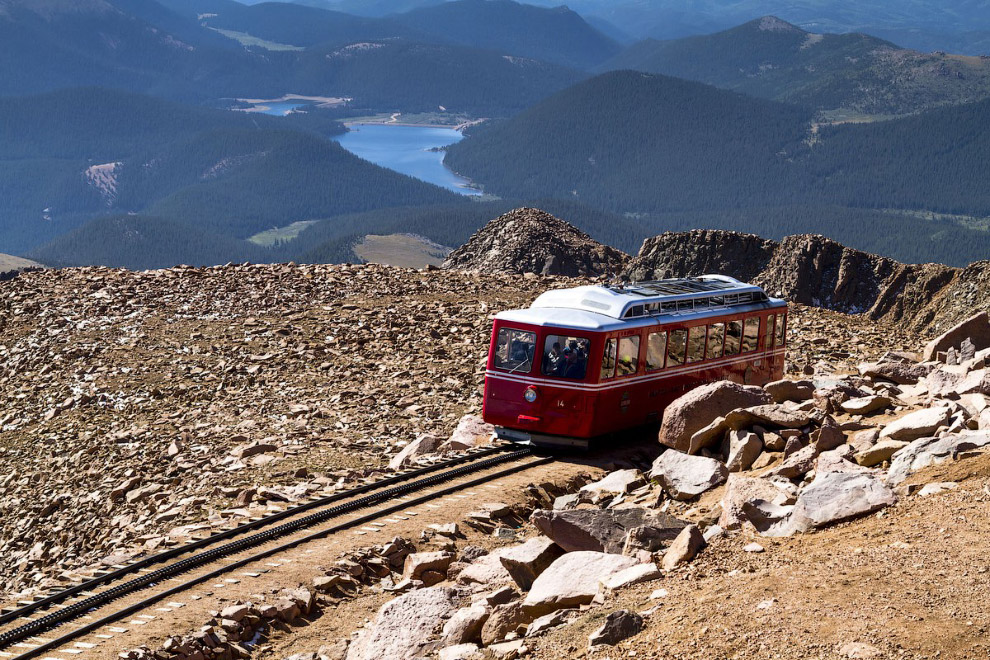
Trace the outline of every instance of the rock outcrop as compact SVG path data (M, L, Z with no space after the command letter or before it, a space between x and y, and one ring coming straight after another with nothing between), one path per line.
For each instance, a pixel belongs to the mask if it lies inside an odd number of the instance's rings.
M573 226L544 211L532 208L519 208L499 216L473 235L469 241L452 252L442 264L445 269L469 270L508 274L534 273L546 275L596 276L620 273L629 257L620 251L597 242Z
M793 235L776 242L750 234L717 230L695 230L681 233L668 232L646 240L638 255L628 265L625 274L634 279L697 276L706 273L722 273L761 285L771 294L795 302L847 313L866 313L870 318L902 323L915 330L940 332L980 310L990 308L990 262L977 262L963 269L934 264L903 264L892 259L849 248L821 235Z

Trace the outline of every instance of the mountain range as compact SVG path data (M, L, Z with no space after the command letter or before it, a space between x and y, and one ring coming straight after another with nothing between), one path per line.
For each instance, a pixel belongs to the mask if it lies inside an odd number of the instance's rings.
M604 74L556 94L508 121L474 128L468 138L448 149L446 162L493 193L510 197L562 196L662 227L662 222L757 231L773 236L817 230L863 248L910 259L965 263L987 255L990 200L982 183L990 174L986 153L990 153L990 101L962 105L886 122L821 127L811 123L801 107L746 96L675 78L620 70ZM754 226L773 218L770 230ZM818 229L806 225L814 217Z
M934 107L975 101L990 96L990 59L913 51L872 36L858 33L822 34L805 31L774 16L764 17L719 33L666 41L646 40L633 45L601 66L601 70L631 69L695 80L755 96L789 102L818 110L837 111L841 114L892 115L909 113Z

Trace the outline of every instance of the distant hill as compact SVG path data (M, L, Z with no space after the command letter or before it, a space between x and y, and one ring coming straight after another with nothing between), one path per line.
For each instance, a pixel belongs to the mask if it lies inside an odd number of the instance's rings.
M133 90L150 91L161 90L178 95L191 93L199 80L227 78L245 69L257 71L266 67L263 60L244 51L219 35L173 13L151 0L55 0L39 3L28 0L6 0L0 8L0 79L4 80L3 94L23 94L81 85L104 85Z
M144 96L98 88L85 88L29 97L0 99L0 218L0 242L8 251L23 254L105 215L131 213L149 215L235 239L243 239L265 229L304 220L399 205L454 203L464 201L456 194L373 165L350 154L325 135L342 130L338 123L310 116L307 129L292 130L294 120L186 106ZM79 254L78 262L89 261Z
M194 226L157 217L123 215L98 218L70 233L57 238L31 253L37 258L54 266L102 265L140 270L182 265L211 265L230 262L265 261L269 252L250 243L200 229Z
M484 185L487 192L513 198L563 197L621 212L649 212L728 207L763 201L793 178L794 169L786 155L803 153L808 132L807 116L800 108L746 96L679 79L633 72L614 72L588 80L555 95L507 121L477 128L464 140L448 148L446 162L456 171Z
M883 0L860 0L856 2L836 2L832 0L764 0L758 2L726 2L722 0L694 0L688 4L681 0L569 0L566 5L586 17L601 17L631 35L667 40L724 30L770 13L811 31L840 33L867 31L905 46L927 51L936 49L977 55L988 50L978 47L990 29L990 6L977 0L944 0L937 2L910 0L894 3ZM534 5L557 6L560 0L528 0Z
M394 18L404 24L452 42L555 63L582 69L586 69L601 63L620 52L620 45L590 25L580 16L566 7L542 8L507 0L454 0L413 10Z
M581 79L584 75L568 67L526 58L503 57L503 53L456 44L389 19L368 19L287 3L271 3L248 7L229 0L168 0L170 9L153 0L51 0L42 4L26 0L6 0L0 10L0 79L5 82L0 94L30 94L83 85L105 86L186 101L210 103L237 98L277 98L289 93L313 96L353 98L353 108L359 112L434 111L441 105L452 111L488 117L509 115ZM268 50L259 46L246 46L208 27L215 22L237 31L247 30L277 41L295 38L312 47L304 50Z
M761 232L765 235L815 231L828 234L853 246L908 260L965 264L990 254L990 194L983 182L990 179L990 132L990 100L937 110L902 119L868 124L825 127L813 132L802 109L674 78L626 71L604 74L555 95L512 119L474 129L466 139L450 147L445 162L489 191L510 198L561 197L632 217L656 231L705 227Z
M184 3L187 12L195 7L201 22L210 27L246 33L269 41L303 47L319 45L344 45L364 41L396 38L415 39L425 39L428 33L399 20L391 18L371 18L288 2L269 2L248 6L237 2L223 1L213 5L214 0L207 0L208 11L202 10L202 5L194 4L190 7L187 0L165 0L165 2Z
M635 44L603 65L602 70L632 69L691 79L756 96L804 105L819 110L839 110L882 115L904 114L942 105L970 102L990 96L990 60L973 57L919 53L864 34L817 34L808 32L772 16L767 16L716 34L666 41L646 41Z
M442 106L449 112L488 117L514 114L553 93L585 78L585 74L562 66L532 59L505 56L497 52L456 45L430 44L398 40L364 42L338 47L315 47L298 54L298 62L292 73L293 87L314 93L318 90L332 90L336 95L354 98L354 106L378 108L385 111L432 112Z

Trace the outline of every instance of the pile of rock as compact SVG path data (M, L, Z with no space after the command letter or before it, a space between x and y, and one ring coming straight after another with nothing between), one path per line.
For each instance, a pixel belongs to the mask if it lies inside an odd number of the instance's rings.
M451 252L443 264L443 268L484 272L514 274L533 273L545 275L600 276L620 273L628 259L626 254L595 241L582 231L544 211L533 208L517 208L491 221L471 237L468 242Z
M860 375L832 378L829 382L779 381L760 388L721 382L697 388L674 402L666 411L658 439L670 448L655 460L650 476L672 500L689 500L725 484L719 507L718 528L731 530L749 527L764 535L779 536L802 532L871 513L896 502L895 487L913 471L990 446L990 379L986 361L990 354L990 323L985 313L972 317L928 344L923 362L906 353L890 353L877 362L860 365Z
M145 646L119 653L121 660L233 660L250 658L251 643L257 634L265 631L275 622L291 623L314 612L316 607L316 598L314 592L304 587L284 589L276 593L271 603L238 602L211 613L213 618L195 633L167 638L157 652Z

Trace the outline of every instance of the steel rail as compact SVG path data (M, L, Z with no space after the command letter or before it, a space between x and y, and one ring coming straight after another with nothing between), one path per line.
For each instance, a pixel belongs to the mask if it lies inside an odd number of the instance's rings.
M505 447L494 447L471 453L467 453L448 460L412 470L305 503L291 506L286 509L182 545L140 559L125 566L66 588L10 611L0 612L0 625L25 617L39 610L62 602L78 594L92 590L149 566L167 561L176 557L271 524L309 510L324 507L330 504L460 464L506 451Z
M461 466L411 482L398 485L223 545L184 559L83 599L0 635L0 650L29 639L126 595L227 556L278 538L295 531L411 492L530 455L533 449L525 448ZM16 660L25 660L118 619L161 599L239 567L335 532L359 525L461 489L477 485L498 477L551 461L553 458L543 458L534 462L511 467L495 475L487 475L467 483L457 484L437 492L430 493L302 537L227 565L160 593L122 610L20 654Z

